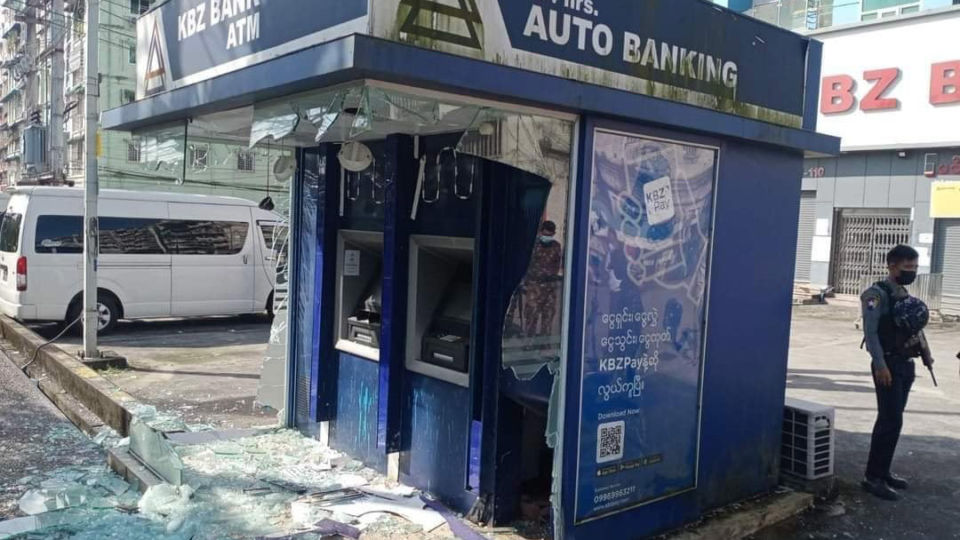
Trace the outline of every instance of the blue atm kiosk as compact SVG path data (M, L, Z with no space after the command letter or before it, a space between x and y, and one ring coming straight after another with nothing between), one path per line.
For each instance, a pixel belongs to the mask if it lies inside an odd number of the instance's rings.
M103 113L104 128L133 132L144 144L144 168L171 189L209 188L208 172L182 166L194 141L224 155L255 155L255 174L222 175L256 195L261 172L269 190L277 156L297 156L297 177L283 184L291 193L290 308L274 330L289 343L285 402L288 425L328 443L393 478L414 485L479 523L508 523L539 502L558 539L656 534L696 520L709 510L775 489L785 382L796 235L801 191L817 187L801 177L804 155L837 153L839 141L816 133L821 47L818 42L700 0L571 2L482 0L440 3L416 0L278 0L249 6L263 33L236 47L230 19L181 36L175 21L200 13L203 0L162 1L138 21L137 101Z

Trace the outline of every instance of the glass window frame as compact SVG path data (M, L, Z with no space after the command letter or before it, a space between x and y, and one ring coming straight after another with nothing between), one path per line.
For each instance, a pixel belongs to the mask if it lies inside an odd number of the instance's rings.
M0 226L0 252L9 253L17 253L20 248L23 226L23 214L12 212L4 212ZM7 229L10 223L15 221L16 225L16 233L12 238L7 236Z

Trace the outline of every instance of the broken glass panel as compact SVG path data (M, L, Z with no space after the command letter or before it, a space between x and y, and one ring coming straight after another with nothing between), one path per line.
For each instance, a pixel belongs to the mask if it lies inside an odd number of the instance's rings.
M140 420L135 418L130 425L130 453L153 472L170 483L177 486L182 485L183 464L175 450L163 437L161 433Z
M152 182L163 183L183 184L184 162L186 158L186 140L187 126L184 121L174 124L152 129L137 134L140 146L140 167L149 174Z

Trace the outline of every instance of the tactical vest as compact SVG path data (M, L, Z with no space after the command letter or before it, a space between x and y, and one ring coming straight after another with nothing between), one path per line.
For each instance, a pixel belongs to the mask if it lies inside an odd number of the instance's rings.
M891 355L906 358L911 358L919 356L919 350L913 345L907 343L913 341L914 335L910 335L895 324L893 315L895 303L899 300L895 299L895 290L886 280L878 281L875 285L886 293L888 300L885 311L880 317L878 329L878 337L885 355Z

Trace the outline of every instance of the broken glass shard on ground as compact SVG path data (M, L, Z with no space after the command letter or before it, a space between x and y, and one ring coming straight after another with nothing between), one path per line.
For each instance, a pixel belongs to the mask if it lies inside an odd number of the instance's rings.
M134 418L130 425L130 451L133 456L155 474L173 485L182 485L183 464L178 455L169 442L164 439L161 433L138 418Z

